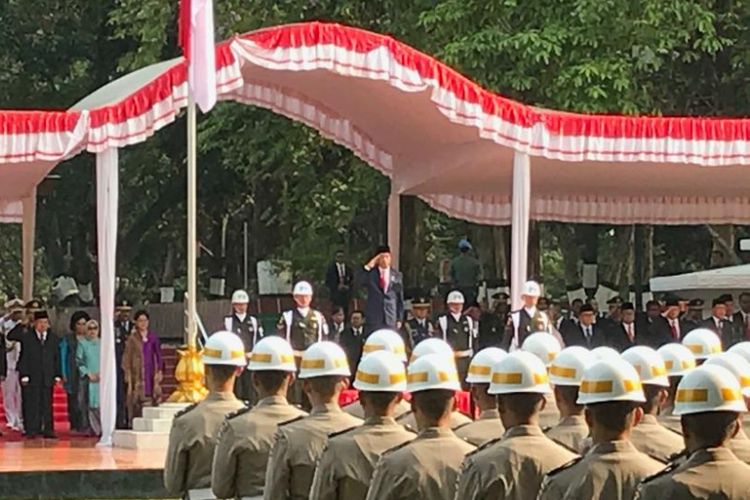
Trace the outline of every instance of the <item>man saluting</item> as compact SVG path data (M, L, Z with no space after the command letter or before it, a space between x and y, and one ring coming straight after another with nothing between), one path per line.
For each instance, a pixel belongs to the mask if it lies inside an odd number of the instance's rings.
M377 249L376 255L366 264L358 276L357 284L367 290L367 303L365 313L367 331L371 332L378 329L385 328L400 330L404 311L403 288L403 279L401 273L391 267L392 255L388 246L382 246Z

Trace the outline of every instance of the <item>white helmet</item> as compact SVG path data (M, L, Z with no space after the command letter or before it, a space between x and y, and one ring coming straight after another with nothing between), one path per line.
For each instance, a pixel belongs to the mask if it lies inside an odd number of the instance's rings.
M694 355L696 359L703 360L715 354L722 352L722 347L720 338L711 330L704 328L698 328L687 333L682 340L682 344L688 348Z
M664 361L668 377L679 377L684 375L696 367L696 362L695 357L692 352L688 348L681 344L675 343L670 343L662 346L657 351L662 357Z
M327 376L342 376L346 377L351 375L346 355L342 349L336 343L328 341L323 341L312 344L304 353L301 361L300 372L298 378L303 379Z
M383 350L374 352L360 361L353 385L355 389L362 391L385 392L393 392L400 393L405 391L407 387L406 380L406 372L402 361L394 353Z
M729 352L735 353L743 357L746 361L750 362L750 342L746 341L735 344L727 351Z
M547 394L551 392L546 367L538 357L530 353L522 351L515 351L506 356L493 366L491 384L487 394L535 393L540 394Z
M693 370L685 375L680 382L677 388L673 413L677 415L686 415L709 412L722 411L744 413L747 409L741 393L740 385L735 376L726 369L717 365L704 365Z
M461 389L456 368L454 363L447 360L445 356L438 354L425 354L409 365L407 378L408 382L408 391L412 393L428 390L440 389L458 391Z
M750 397L750 364L746 360L736 353L725 352L716 355L706 360L705 365L715 365L720 366L728 370L738 380L742 394L746 397Z
M592 356L598 361L608 360L615 359L620 359L620 354L614 349L610 347L606 346L595 347L591 352Z
M464 304L465 300L463 295L460 291L454 290L449 293L447 297L446 303L449 304Z
M383 350L388 351L397 356L402 362L406 362L407 358L403 338L396 332L390 329L380 329L371 333L367 338L363 346L362 360L369 354L374 352Z
M212 334L207 340L202 352L202 359L204 364L209 365L219 365L246 366L246 361L244 345L240 337L231 332L225 331L220 331Z
M597 361L585 370L579 392L577 403L581 405L620 401L629 401L641 403L646 402L639 376L635 369L627 362L622 359L618 358Z
M521 350L534 354L548 367L562 349L562 347L559 342L552 334L545 332L537 332L530 335L525 339L522 345Z
M491 347L480 350L472 359L468 369L468 373L466 379L466 383L479 384L487 384L491 383L491 374L493 366L507 355L507 351L494 347Z
M275 335L271 335L262 339L257 343L252 351L251 357L247 369L253 371L275 371L296 372L296 367L294 355L291 345L283 338Z
M541 297L541 287L536 281L530 280L524 283L521 295L533 297Z
M293 291L293 295L308 296L313 296L313 290L312 286L309 282L305 281L300 281L295 284Z
M428 338L418 343L414 348L411 355L411 362L415 361L424 355L431 354L437 354L454 359L454 352L451 346L446 342L441 339L435 338Z
M549 368L549 376L551 384L562 386L580 386L584 370L596 361L590 351L580 346L572 346L564 349L556 356Z
M664 361L660 354L655 350L649 347L643 346L635 346L628 349L622 354L622 358L633 366L638 374L642 384L645 384L666 387L670 386Z
M249 304L249 297L248 293L244 290L237 290L232 294L231 303L234 304Z

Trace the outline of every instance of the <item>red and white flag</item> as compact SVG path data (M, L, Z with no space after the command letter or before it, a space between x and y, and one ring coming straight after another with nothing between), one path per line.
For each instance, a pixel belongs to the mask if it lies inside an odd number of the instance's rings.
M188 77L189 89L200 109L206 114L216 103L217 99L213 4L212 0L180 0L179 21L179 43L188 62Z

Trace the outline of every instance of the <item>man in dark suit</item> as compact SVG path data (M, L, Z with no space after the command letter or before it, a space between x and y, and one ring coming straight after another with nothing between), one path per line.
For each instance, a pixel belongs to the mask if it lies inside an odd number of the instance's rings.
M115 344L116 372L116 429L126 429L128 425L125 384L122 363L125 347L128 338L134 325L130 318L132 306L127 300L121 300L117 302L115 309L116 317L114 326Z
M589 304L583 304L579 312L578 324L569 323L567 328L561 334L566 347L575 345L584 347L588 349L605 346L611 347L619 351L622 349L621 338L610 338L605 328L599 323L595 322L596 314L594 307Z
M374 257L365 265L363 270L359 273L357 282L358 286L365 288L367 292L367 300L365 312L367 333L382 328L388 328L400 331L404 313L403 280L401 273L391 267L392 256L388 246L381 246Z
M644 345L650 347L656 348L658 343L651 336L648 328L644 320L637 319L635 308L633 303L627 302L621 305L621 320L613 324L611 336L615 339L621 339L621 346L623 350L636 345Z
M680 318L681 314L679 304L679 299L675 297L671 297L666 300L666 310L659 316L654 318L650 326L650 335L654 344L652 347L657 348L667 343L679 343L687 332L691 330L691 326Z
M740 310L734 314L734 323L740 334L743 341L750 341L750 292L744 292L739 295Z
M364 330L364 323L365 319L362 311L356 310L351 313L350 320L350 325L343 330L340 337L340 344L347 356L351 373L355 375L362 353L363 347L366 337Z
M333 306L343 307L345 316L348 314L353 276L351 269L345 262L345 253L340 250L336 252L334 260L330 265L326 271L325 284L329 291L329 295Z
M743 339L737 338L731 324L726 321L726 307L724 298L720 297L712 300L712 313L711 317L707 318L701 323L701 327L711 330L719 336L722 341L723 349L725 350Z
M21 352L17 367L20 377L22 388L22 401L25 432L26 437L33 438L42 435L47 438L55 439L53 416L52 412L53 400L53 389L62 379L58 338L49 331L49 319L46 311L41 310L34 313L32 326L21 323L15 326L8 335L9 340L20 342L21 346Z

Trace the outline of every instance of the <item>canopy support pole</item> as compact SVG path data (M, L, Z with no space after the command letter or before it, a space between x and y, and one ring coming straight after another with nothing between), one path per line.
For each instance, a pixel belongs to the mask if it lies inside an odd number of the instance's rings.
M118 148L111 148L97 154L96 159L97 221L97 239L99 286L100 328L101 335L100 382L99 386L102 434L98 446L112 446L112 439L116 424L117 402L117 371L115 352L114 313L116 277L116 258L119 192L119 179Z
M188 348L197 348L196 338L197 334L196 316L197 312L197 187L197 146L196 107L193 94L189 91L187 114L187 223L187 300L186 339Z
M400 195L395 182L391 179L391 188L388 203L387 231L388 239L388 244L390 248L392 256L392 267L398 270L400 258Z
M512 219L511 258L511 291L512 309L518 309L522 306L521 297L521 291L527 278L530 210L530 160L527 154L515 152L513 163Z
M23 271L22 296L24 301L29 301L33 299L34 292L35 246L36 206L36 197L37 191L35 187L29 195L22 200L23 211L22 222L22 267Z

